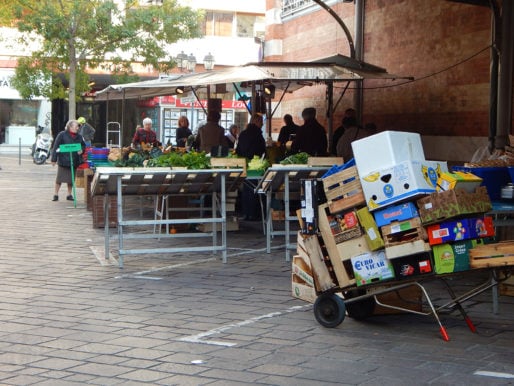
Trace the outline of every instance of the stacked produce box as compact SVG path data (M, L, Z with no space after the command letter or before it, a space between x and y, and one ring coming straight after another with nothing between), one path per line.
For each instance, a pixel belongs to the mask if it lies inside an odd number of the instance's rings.
M388 131L353 142L354 162L334 167L322 178L327 202L319 206L317 212L317 224L321 241L326 251L329 271L334 279L334 284L343 289L394 280L410 279L426 275L450 273L473 268L471 250L482 243L485 238L494 236L493 219L484 215L491 210L491 201L481 179L469 173L449 173L446 162L425 160L421 139L418 134ZM304 232L298 236L303 245L308 237ZM312 267L314 282L316 268Z

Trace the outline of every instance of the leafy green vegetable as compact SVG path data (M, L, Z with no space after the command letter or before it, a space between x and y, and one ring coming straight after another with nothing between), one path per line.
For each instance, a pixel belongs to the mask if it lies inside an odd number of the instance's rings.
M186 153L170 152L149 160L147 166L152 167L185 167L188 169L206 169L210 168L210 163L209 159L204 152L192 152Z
M269 162L265 159L261 159L259 156L254 156L248 163L248 165L247 169L250 170L255 170L262 171L266 170L269 166Z
M307 164L308 162L309 154L304 152L299 152L301 153L294 154L285 158L285 159L280 162L280 164L284 165L293 164Z

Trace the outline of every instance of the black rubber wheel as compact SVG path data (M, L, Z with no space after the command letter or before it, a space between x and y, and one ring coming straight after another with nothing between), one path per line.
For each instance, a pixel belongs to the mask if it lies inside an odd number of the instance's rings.
M44 152L40 151L36 151L36 152L33 158L34 163L38 165L41 165L45 163L47 159L47 154Z
M346 307L343 299L335 294L328 293L318 296L314 304L314 314L317 321L323 326L328 328L332 328L336 327L341 323L342 323L345 317Z
M368 317L373 315L375 308L376 303L374 297L369 297L358 301L352 302L346 304L346 309L347 315L353 319L359 320L364 319ZM366 290L353 290L344 293L345 299L349 299L366 294Z

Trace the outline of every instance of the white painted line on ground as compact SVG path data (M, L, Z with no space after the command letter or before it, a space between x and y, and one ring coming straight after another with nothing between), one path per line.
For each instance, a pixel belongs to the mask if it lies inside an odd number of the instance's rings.
M211 258L201 259L188 262L171 265L163 267L148 269L150 270L141 271L133 273L120 275L119 276L115 276L115 280L116 279L131 277L131 278L144 275L149 273L153 273L165 270L170 270L187 266L206 262L216 260L218 259L213 257Z
M514 379L514 374L498 372L486 371L475 371L474 374L475 375L490 377L500 378L513 379Z
M198 343L228 347L232 347L236 345L236 343L219 341L211 340L203 340L207 337L225 332L233 328L237 328L255 323L261 320L275 317L283 315L288 313L300 311L312 307L312 304L308 304L303 306L294 306L289 308L284 311L280 312L274 312L267 314L255 317L236 323L223 326L201 333L194 335L189 336L179 339L180 341L192 343Z
M254 249L249 248L245 249L241 248L229 248L227 249L234 250L239 250L243 252L240 252L229 254L228 253L227 258L244 255L247 254L262 252L266 252L266 248ZM281 247L279 246L277 247L271 247L271 249L281 249Z
M160 277L146 276L136 275L135 275L131 277L135 279L155 280L162 280L162 278Z

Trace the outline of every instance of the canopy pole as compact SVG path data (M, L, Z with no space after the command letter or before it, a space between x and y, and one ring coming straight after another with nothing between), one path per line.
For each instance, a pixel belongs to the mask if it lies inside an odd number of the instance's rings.
M193 93L196 99L199 103L204 113L206 114L208 113L205 108L201 102L201 101L198 96L195 89L192 86L191 90Z
M327 153L332 147L333 125L333 82L331 81L326 82L327 88L327 108L328 130L328 139L327 143L328 145L328 149L326 149Z

